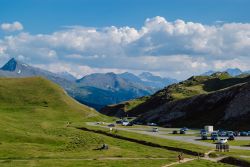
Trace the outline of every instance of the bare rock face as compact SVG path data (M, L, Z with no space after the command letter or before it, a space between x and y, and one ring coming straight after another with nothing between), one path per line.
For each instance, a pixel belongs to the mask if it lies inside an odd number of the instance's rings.
M202 127L205 125L213 125L218 128L233 129L250 129L250 124L248 123L250 120L250 83L244 83L218 91L212 93L200 95L176 101L167 102L152 110L151 110L136 119L141 122L154 122L159 124L163 126L167 125L171 125L177 127L185 126L199 128L197 127Z
M223 120L228 120L239 117L246 115L249 113L250 113L250 93L249 84L241 88L239 92L235 97L230 103L228 107L225 112L225 114L223 118Z

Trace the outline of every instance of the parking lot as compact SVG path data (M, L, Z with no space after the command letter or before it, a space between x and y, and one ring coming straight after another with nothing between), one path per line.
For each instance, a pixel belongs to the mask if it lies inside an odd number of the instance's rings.
M160 130L157 132L152 132L153 126L134 125L135 126L130 127L118 125L118 127L116 124L115 129L120 130L128 131L131 132L135 132L140 134L144 134L152 136L168 139L195 144L204 146L213 147L214 149L215 145L215 144L201 140L200 131L198 130L189 130L185 133L187 134L172 134L173 131L176 130L179 132L180 129L178 128L168 128L156 127ZM240 146L230 145L230 148L234 149L249 150L250 150L250 146ZM250 143L250 136L239 136L234 140L239 141L249 141L249 145ZM97 126L102 126L106 128L110 128L107 125L109 124L100 125L96 125L96 123L88 123L88 125ZM211 137L207 138L210 139L210 138Z

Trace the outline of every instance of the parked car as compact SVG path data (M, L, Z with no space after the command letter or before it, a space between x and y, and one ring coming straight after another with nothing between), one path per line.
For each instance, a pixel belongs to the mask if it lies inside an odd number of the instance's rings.
M156 127L155 127L151 130L154 132L159 132L159 129Z
M208 134L205 130L205 132L203 132L202 131L201 136L204 135L208 136Z
M208 139L208 135L207 132L202 132L201 137L202 140L207 140Z
M117 119L116 124L122 124L122 120L118 120Z
M240 136L248 136L248 132L242 131L241 133L240 131Z
M207 140L208 138L208 136L204 135L202 135L201 138L203 140Z
M218 133L216 132L212 132L211 135L211 140L218 140Z
M173 134L178 134L178 131L177 130L173 130L172 133Z
M157 126L157 124L155 123L147 123L148 126Z
M130 123L127 121L123 121L122 124L124 126L126 126Z
M226 137L227 136L227 132L225 131L219 131L218 134L220 137Z
M234 136L239 136L240 134L240 132L236 131L234 131Z
M133 124L140 125L144 124L141 122L133 121Z
M109 124L108 127L115 127L115 124Z
M217 131L213 131L212 133L211 131L211 136L214 135L218 135L218 132Z
M224 144L228 142L227 138L220 138L218 141L219 144Z
M232 131L227 131L227 135L228 137L235 134L234 133L233 131Z
M248 133L248 136L250 136L250 131L246 132Z
M180 130L180 134L186 134L186 131L184 130Z
M213 141L218 140L218 135L212 135L211 138L211 140L215 140Z
M206 133L208 132L204 129L201 129L200 132L200 134L205 133Z
M182 130L186 131L190 130L186 127L184 127L179 130Z
M228 140L235 140L235 136L233 135L229 135L228 138Z

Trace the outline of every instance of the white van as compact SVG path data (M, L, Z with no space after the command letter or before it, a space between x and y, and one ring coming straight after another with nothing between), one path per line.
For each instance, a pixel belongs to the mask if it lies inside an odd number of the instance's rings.
M224 144L228 142L227 138L219 138L218 141L219 144Z
M127 121L123 121L122 124L124 126L126 126L130 123Z
M152 130L152 132L159 132L159 129L156 127L155 126Z

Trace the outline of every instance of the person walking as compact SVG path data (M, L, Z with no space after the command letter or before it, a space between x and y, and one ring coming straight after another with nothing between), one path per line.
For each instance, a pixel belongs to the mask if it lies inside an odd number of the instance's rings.
M178 158L180 164L182 159L181 157L181 154L180 155L179 153Z

